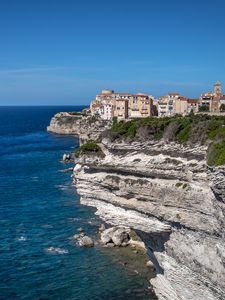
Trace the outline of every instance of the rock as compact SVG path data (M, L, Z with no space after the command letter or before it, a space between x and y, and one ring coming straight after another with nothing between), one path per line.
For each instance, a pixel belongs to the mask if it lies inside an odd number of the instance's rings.
M127 228L123 227L113 227L103 231L101 234L101 239L102 243L106 245L106 244L111 243L115 244L117 246L127 246L130 238L128 232L129 231Z
M101 242L106 245L107 243L112 242L112 236L116 229L116 227L111 227L113 228L109 228L105 230L101 233Z
M76 230L79 232L84 232L84 229L81 227Z
M206 159L208 145L188 145L159 141L147 140L142 142L138 141L129 144L125 142L113 143L104 142L106 157L100 162L89 159L88 163L89 169L86 173L80 171L77 175L77 192L81 195L81 204L96 207L96 214L106 223L116 227L132 227L155 257L154 263L157 268L157 276L151 279L151 283L159 299L173 300L177 299L188 300L194 299L203 300L210 300L225 299L225 267L223 255L225 251L225 238L224 234L225 220L225 172L224 167L208 167ZM113 242L113 232L101 233L102 239L105 244ZM131 243L141 243L131 236ZM137 249L141 248L136 244Z
M81 237L80 234L75 234L73 237L73 239L77 240Z
M155 271L155 267L151 260L149 260L146 264L146 265L149 269L153 271L154 269Z
M114 233L112 236L112 240L115 245L118 246L127 246L127 245L129 241L129 236L126 228L118 228Z
M73 172L74 174L81 171L82 169L82 164L78 163L77 163L73 169Z
M111 242L110 242L106 244L105 247L110 248L116 247L115 246L115 244Z
M82 236L79 240L79 245L82 247L93 247L94 245L94 243L92 239L88 236L84 236L83 238Z
M102 232L106 229L104 224L101 224L100 228L99 226L99 232Z
M84 232L80 232L82 233L76 234L73 236L73 239L78 240L83 237L85 236Z
M68 162L71 158L70 154L64 154L63 156L63 160L64 162Z
M104 130L110 127L111 121L101 119L97 120L93 120L93 116L87 116L71 112L60 112L55 115L51 120L50 124L47 128L47 131L56 133L60 134L64 134L79 135L81 143L89 140L97 140Z

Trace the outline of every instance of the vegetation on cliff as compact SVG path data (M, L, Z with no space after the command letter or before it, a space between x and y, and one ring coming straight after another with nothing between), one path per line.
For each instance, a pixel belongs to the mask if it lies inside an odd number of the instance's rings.
M209 145L207 158L209 165L221 165L225 164L225 116L213 116L202 114L195 115L190 113L188 116L183 117L179 115L171 117L158 118L154 117L149 117L142 119L137 119L126 122L122 121L118 122L114 119L111 130L104 134L113 141L125 140L128 142L136 140L141 141L164 139L166 141L174 141L182 144L195 145L193 144Z
M102 157L104 157L104 154L99 146L96 141L93 141L91 140L87 142L79 147L79 149L75 152L75 156L78 157L82 156L83 155L96 155Z

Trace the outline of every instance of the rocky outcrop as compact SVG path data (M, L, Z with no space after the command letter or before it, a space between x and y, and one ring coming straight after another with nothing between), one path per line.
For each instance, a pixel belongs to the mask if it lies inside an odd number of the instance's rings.
M90 116L86 116L81 114L65 112L60 112L55 115L51 120L50 124L47 128L47 131L59 134L66 134L79 136L81 144L87 140L97 140L103 131L110 127L111 123L112 122L100 119Z
M91 237L90 237L85 234L82 228L81 228L82 230L79 230L79 233L74 235L73 238L77 242L80 247L87 247L87 248L95 246L94 245L94 243Z
M106 229L101 233L101 242L106 246L110 244L110 246L127 246L129 242L130 238L129 233L130 230L128 228L122 227L114 227Z
M82 161L88 167L75 174L77 190L81 197L81 203L95 207L97 213L106 223L116 226L135 229L146 245L150 259L156 270L157 276L150 280L159 299L176 300L206 300L225 299L225 238L224 234L225 222L224 216L225 212L225 193L224 189L225 179L225 168L209 168L206 163L206 146L189 147L179 145L175 143L155 142L124 144L109 144L108 140L100 144L106 158L83 157Z

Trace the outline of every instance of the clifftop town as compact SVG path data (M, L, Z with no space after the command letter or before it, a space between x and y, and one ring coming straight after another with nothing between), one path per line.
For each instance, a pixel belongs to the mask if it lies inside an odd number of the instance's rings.
M157 116L161 117L166 116L173 116L177 114L186 115L191 112L196 113L200 112L215 113L225 112L225 96L222 92L222 86L220 82L216 82L214 85L214 90L211 92L204 93L197 99L191 99L181 95L177 92L170 93L157 99L150 95L139 93L135 94L127 93L119 93L112 90L104 90L99 94L96 95L96 99L91 102L90 107L91 115L99 117L106 120L112 120L114 116L119 120L133 119L138 118L143 118L151 116Z

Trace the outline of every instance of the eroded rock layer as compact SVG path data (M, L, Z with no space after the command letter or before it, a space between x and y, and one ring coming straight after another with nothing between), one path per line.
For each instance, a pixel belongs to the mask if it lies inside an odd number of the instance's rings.
M89 116L85 116L81 114L71 112L60 112L55 115L51 120L50 124L47 128L47 131L59 134L64 134L75 135L79 137L81 143L82 143L88 140L94 140L98 139L100 135L111 123L107 121Z
M99 216L109 224L130 227L136 230L145 242L148 249L149 255L156 268L157 276L150 281L159 299L204 300L225 299L225 255L224 232L225 193L224 189L225 179L225 170L221 168L209 168L206 163L206 147L186 147L173 143L169 144L164 142L156 143L152 142L127 144L111 144L106 141L99 145L106 156L102 159L91 156L81 159L88 166L76 175L76 185L78 192L81 196L81 203L95 207Z

